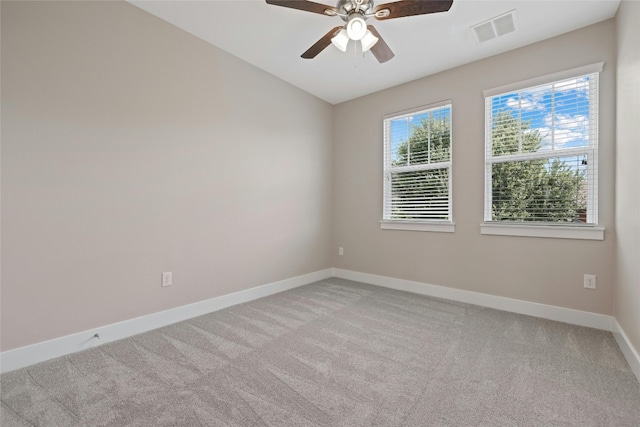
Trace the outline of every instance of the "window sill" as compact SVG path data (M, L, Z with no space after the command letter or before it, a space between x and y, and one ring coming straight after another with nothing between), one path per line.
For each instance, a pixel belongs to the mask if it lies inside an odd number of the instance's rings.
M556 238L571 239L598 240L604 240L604 227L592 226L576 226L536 225L484 223L481 226L481 234L490 235L515 236L528 237Z
M394 230L415 231L438 232L446 232L451 233L455 231L455 224L451 222L429 222L407 221L400 221L382 220L380 223L380 228L383 229Z

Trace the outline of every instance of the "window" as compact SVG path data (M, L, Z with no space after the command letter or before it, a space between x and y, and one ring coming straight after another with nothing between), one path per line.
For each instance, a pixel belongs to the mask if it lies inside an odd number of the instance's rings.
M451 102L447 101L418 109L387 116L384 120L384 195L382 228L419 230L426 231L453 231L451 219Z
M558 75L551 76L553 80L522 88L485 91L486 132L485 137L485 201L484 220L486 224L577 226L597 224L598 144L598 72L602 67L602 63L578 69L579 73L556 79ZM551 235L550 237L570 237Z

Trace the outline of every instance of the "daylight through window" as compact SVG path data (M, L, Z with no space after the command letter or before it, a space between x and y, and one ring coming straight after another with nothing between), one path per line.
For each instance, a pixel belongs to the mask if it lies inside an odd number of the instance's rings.
M587 224L597 224L598 72L593 72L544 84L485 97L486 118L485 209L484 222Z
M435 104L415 110L387 116L384 121L384 194L383 219L395 221L451 222L451 102L447 101L439 104Z

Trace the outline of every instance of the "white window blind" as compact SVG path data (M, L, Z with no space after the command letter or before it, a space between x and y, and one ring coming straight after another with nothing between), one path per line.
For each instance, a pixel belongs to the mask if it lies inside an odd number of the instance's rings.
M598 144L598 71L533 86L492 95L485 98L486 124L485 147L485 222L540 223L572 225L597 224Z
M386 116L384 120L384 186L383 219L397 221L451 222L451 102L447 101L418 109Z

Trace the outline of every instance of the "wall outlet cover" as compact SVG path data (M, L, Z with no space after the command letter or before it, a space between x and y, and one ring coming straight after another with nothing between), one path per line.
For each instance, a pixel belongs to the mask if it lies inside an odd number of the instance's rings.
M585 274L584 276L584 280L583 284L584 288L589 289L596 289L596 277L595 275Z
M171 286L172 284L172 272L163 272L162 275L162 286L164 287Z

